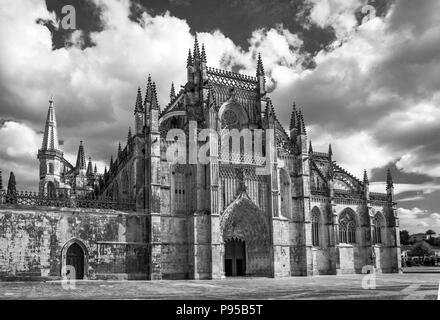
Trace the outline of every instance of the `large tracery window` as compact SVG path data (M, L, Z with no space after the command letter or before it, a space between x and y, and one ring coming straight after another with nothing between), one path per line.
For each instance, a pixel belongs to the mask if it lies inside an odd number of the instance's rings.
M320 217L319 212L316 212L315 209L312 213L312 245L316 247L320 245L319 238L319 229Z
M348 213L344 212L341 216L340 218L339 225L339 241L340 243L351 244L355 244L356 242L356 223L353 217Z
M376 244L382 244L382 221L381 216L377 214L374 219L373 222L373 243Z

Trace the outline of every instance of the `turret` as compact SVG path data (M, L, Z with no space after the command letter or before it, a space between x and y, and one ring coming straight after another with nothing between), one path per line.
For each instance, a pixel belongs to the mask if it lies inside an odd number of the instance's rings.
M38 150L38 157L40 164L39 177L40 175L39 190L40 193L46 193L49 183L53 193L54 189L60 186L61 173L64 169L63 162L63 153L59 147L56 116L53 96L49 100L49 106L47 114L42 145L41 149Z

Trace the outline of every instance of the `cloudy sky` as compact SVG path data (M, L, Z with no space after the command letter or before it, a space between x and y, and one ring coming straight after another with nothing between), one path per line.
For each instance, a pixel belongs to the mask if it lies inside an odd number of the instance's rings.
M49 96L54 94L60 139L65 141L63 148L66 158L74 162L79 140L84 140L87 156L91 156L101 171L117 149L118 141L125 143L128 127L132 126L135 97L138 85L144 88L149 73L157 83L160 103L163 107L168 103L171 81L178 87L184 84L187 52L193 43L195 32L206 47L209 66L255 75L256 55L261 52L272 97L279 118L287 127L293 100L302 107L315 150L326 151L331 142L336 160L361 179L364 168L368 170L374 191L384 192L385 169L391 167L394 177L402 228L413 232L431 230L440 231L440 0L381 0L369 1L363 0L118 0L0 0L0 166L5 184L10 171L15 171L19 189L36 190L38 183L38 162L36 155L41 143ZM76 30L63 30L58 22L63 18L62 6L72 4L76 10Z

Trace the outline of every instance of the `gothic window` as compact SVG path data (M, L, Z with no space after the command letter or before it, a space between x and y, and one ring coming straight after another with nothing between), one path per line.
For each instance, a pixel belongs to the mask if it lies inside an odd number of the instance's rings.
M49 163L49 173L52 174L54 173L54 164L53 163Z
M50 198L55 198L56 196L56 190L55 186L53 182L48 182L47 187L47 196Z
M314 247L318 247L320 245L319 236L319 232L320 216L319 212L314 209L312 213L312 244Z
M373 243L376 244L381 244L382 242L382 228L381 217L378 215L376 215L373 221Z
M356 242L356 223L352 215L346 212L345 212L341 214L339 222L339 241L340 243L351 244L355 244Z
M347 243L347 226L345 222L346 221L341 221L339 225L339 242L342 243Z

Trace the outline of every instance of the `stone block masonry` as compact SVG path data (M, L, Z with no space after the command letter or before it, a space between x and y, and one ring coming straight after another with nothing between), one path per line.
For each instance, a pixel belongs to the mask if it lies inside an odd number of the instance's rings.
M145 234L142 222L145 218L143 216L110 210L91 210L39 208L33 209L0 208L0 278L4 280L13 279L31 280L50 279L60 279L62 267L67 264L79 266L83 279L146 279L148 270L148 246L145 241ZM73 255L68 249L74 245L80 247L79 254Z

